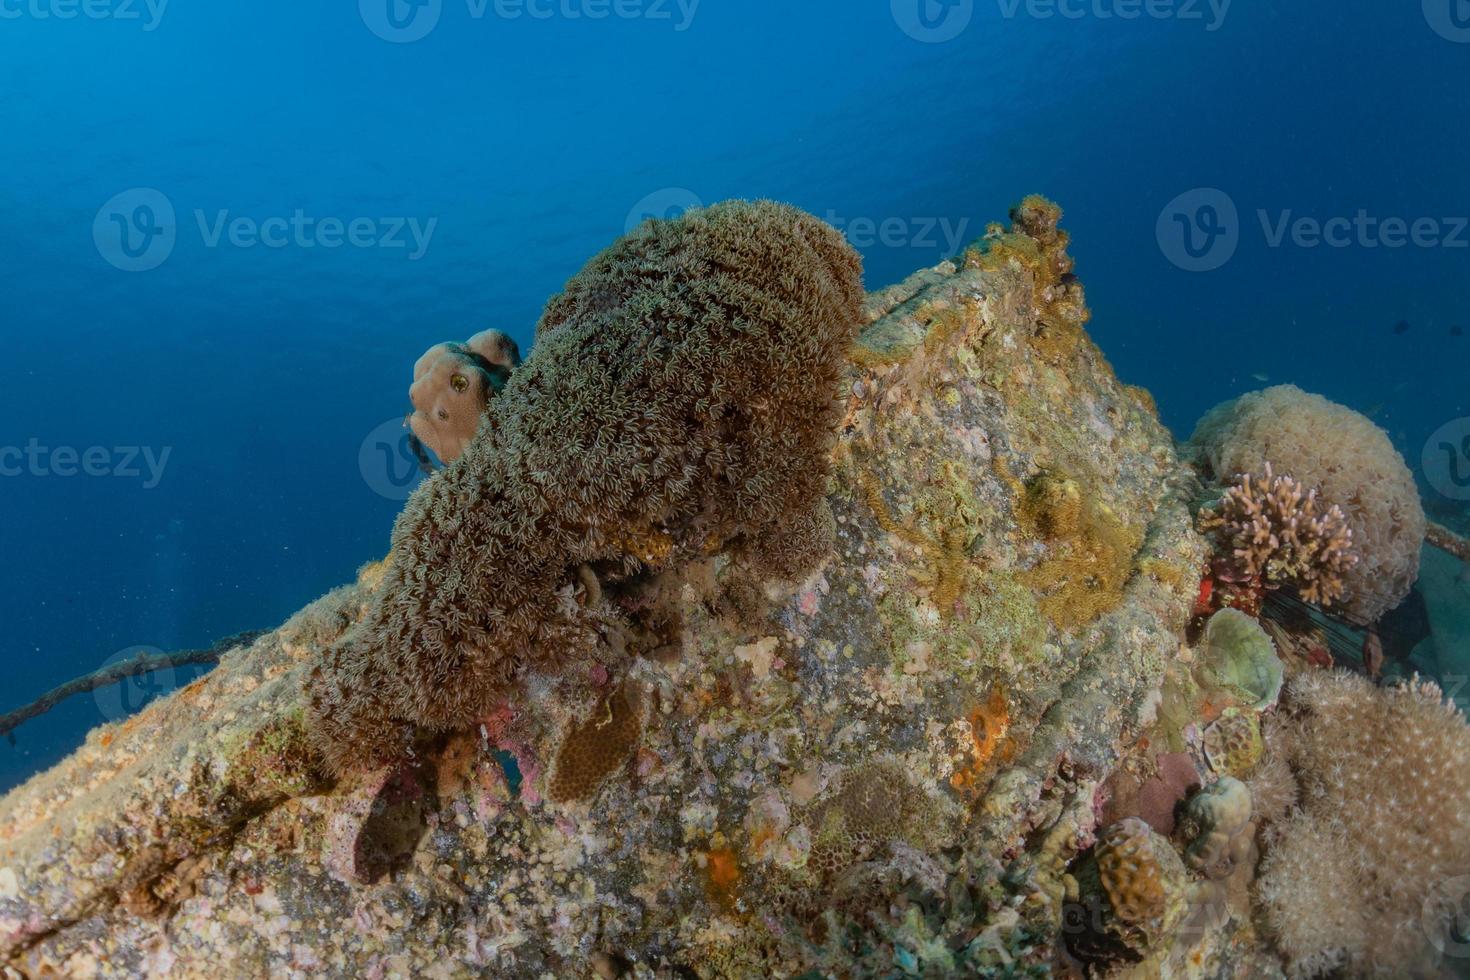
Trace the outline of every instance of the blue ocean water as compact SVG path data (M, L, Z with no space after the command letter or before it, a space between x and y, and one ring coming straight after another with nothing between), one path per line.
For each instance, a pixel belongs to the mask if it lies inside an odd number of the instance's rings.
M541 305L584 261L640 217L737 196L788 200L840 225L864 254L871 289L951 254L1026 193L1039 190L1063 204L1097 339L1125 379L1153 390L1165 420L1183 437L1206 408L1243 391L1289 380L1373 415L1417 469L1432 432L1469 414L1470 318L1470 128L1465 125L1470 15L1463 0L1176 0L331 0L321 3L134 0L0 0L0 269L4 269L0 373L0 619L6 702L16 704L137 648L198 647L232 631L272 626L382 553L412 470L394 449L412 362L430 344L498 326L527 346ZM72 699L0 743L0 783L9 786L72 749L86 729L193 675ZM1464 508L1426 478L1425 503L1447 514Z

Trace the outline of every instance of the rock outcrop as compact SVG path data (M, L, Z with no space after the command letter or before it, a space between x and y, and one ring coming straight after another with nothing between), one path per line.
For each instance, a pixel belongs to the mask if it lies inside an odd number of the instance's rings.
M359 620L385 575L380 563L249 646L228 653L214 672L124 722L96 729L74 755L0 801L0 957L21 976L716 977L857 975L1008 975L1076 967L1063 940L1078 892L1072 874L1102 829L1103 785L1156 717L1167 675L1180 656L1206 553L1187 506L1193 482L1144 391L1121 384L1083 329L1087 313L1051 205L1028 198L1008 232L996 227L965 255L868 297L868 324L853 352L828 498L836 526L822 568L795 586L765 579L736 553L713 554L618 597L635 630L618 660L580 665L581 677L538 678L471 729L441 738L406 766L329 781L305 734L301 676L317 653ZM1227 975L1258 954L1232 905L1168 893L1187 910L1171 947L1136 969L1169 975Z

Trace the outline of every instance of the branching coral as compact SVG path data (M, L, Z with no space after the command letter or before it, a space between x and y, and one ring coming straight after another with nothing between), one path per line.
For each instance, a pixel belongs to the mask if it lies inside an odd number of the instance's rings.
M384 761L402 754L413 731L464 728L507 696L527 669L553 671L593 648L612 611L586 583L657 570L727 547L757 554L781 547L792 517L811 513L824 497L846 351L863 316L859 258L838 232L807 214L775 203L730 202L668 221L650 221L597 257L550 302L539 326L537 347L486 410L486 419L458 462L427 481L409 501L394 530L391 568L363 621L314 665L307 682L312 731L329 764L340 770Z
M1212 409L1199 423L1191 441L1195 459L1207 477L1222 483L1241 473L1263 474L1268 463L1283 473L1290 473L1301 486L1317 488L1321 501L1337 504L1346 516L1359 561L1341 569L1342 589L1341 610L1358 623L1371 623L1404 600L1416 579L1426 523L1414 478L1385 433L1365 416L1287 384L1250 394Z
M1358 675L1310 671L1296 677L1288 688L1288 717L1270 741L1274 751L1282 751L1300 786L1300 812L1272 829L1257 893L1276 942L1298 975L1319 975L1339 965L1355 976L1381 972L1407 976L1434 959L1434 929L1450 925L1423 921L1427 898L1445 881L1470 874L1470 726L1432 683L1380 689Z
M1360 558L1353 546L1353 532L1341 507L1321 501L1317 488L1307 488L1288 475L1274 473L1268 461L1261 477L1242 473L1215 506L1201 513L1200 528L1214 535L1218 547L1232 558L1236 571L1245 578L1257 579L1269 586L1289 586L1296 589L1305 601L1326 607L1344 595L1345 580Z

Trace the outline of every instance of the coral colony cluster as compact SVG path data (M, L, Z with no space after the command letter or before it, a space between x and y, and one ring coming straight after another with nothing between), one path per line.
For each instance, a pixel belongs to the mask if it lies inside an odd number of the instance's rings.
M1381 689L1360 675L1309 670L1292 682L1287 709L1268 731L1269 753L1282 759L1295 781L1296 809L1265 828L1266 848L1256 892L1268 927L1295 973L1318 976L1345 967L1350 974L1425 975L1433 968L1436 940L1451 940L1464 925L1461 894L1448 903L1432 901L1437 887L1470 873L1470 728L1434 684L1419 682Z
M1376 670L1334 665L1322 632L1371 628L1414 587L1426 524L1407 466L1363 415L1286 385L1214 408L1182 449L1160 424L1148 394L1120 384L1083 329L1089 316L1053 203L1033 196L960 257L865 298L857 255L833 228L782 204L733 202L646 224L596 257L548 304L527 359L498 330L429 350L414 368L409 426L440 462L398 519L388 557L181 693L95 735L78 755L0 804L0 950L22 975L141 975L226 961L232 975L704 978L1431 976L1467 944L1463 901L1470 892L1470 726L1433 683ZM1265 596L1294 596L1288 619Z
M1344 596L1346 574L1360 560L1352 545L1352 530L1342 509L1338 505L1323 506L1316 488L1307 489L1290 476L1274 474L1268 462L1263 475L1241 474L1213 509L1202 513L1201 528L1214 534L1229 563L1234 579L1273 587L1292 586L1304 601L1325 607Z
M1199 422L1189 447L1205 478L1227 482L1240 474L1263 475L1270 464L1274 473L1266 481L1287 479L1306 492L1299 503L1304 508L1310 498L1313 515L1329 515L1337 507L1346 517L1356 560L1349 563L1332 551L1321 552L1316 560L1322 571L1319 577L1308 561L1286 558L1297 565L1293 576L1309 588L1318 578L1338 581L1341 593L1334 601L1342 613L1357 624L1371 624L1402 603L1418 577L1420 551L1426 535L1426 521L1414 477L1384 431L1363 415L1288 384L1245 395L1212 409ZM1262 486L1258 480L1253 490L1257 496L1281 492L1282 487ZM1298 509L1299 522L1312 520L1305 509ZM1290 511L1276 515L1275 520L1290 522ZM1335 519L1327 528L1336 533Z

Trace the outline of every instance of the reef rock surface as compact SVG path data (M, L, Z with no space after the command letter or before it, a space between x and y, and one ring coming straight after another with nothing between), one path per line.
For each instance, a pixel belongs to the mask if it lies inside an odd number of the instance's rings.
M1155 720L1167 671L1179 660L1205 553L1187 506L1191 477L1145 393L1121 383L1083 330L1087 313L1054 217L1021 208L1009 233L996 227L967 254L869 297L869 324L854 352L829 501L836 519L835 545L820 571L798 584L759 581L720 554L659 585L658 613L672 642L631 654L625 670L589 665L580 684L531 680L527 695L399 769L327 782L303 732L301 671L355 619L382 575L378 565L252 644L228 653L215 671L127 720L95 729L76 753L0 801L0 960L18 976L660 977L1037 975L1070 968L1067 869L1100 831L1104 783ZM1230 908L1136 969L1144 975L1263 975Z

